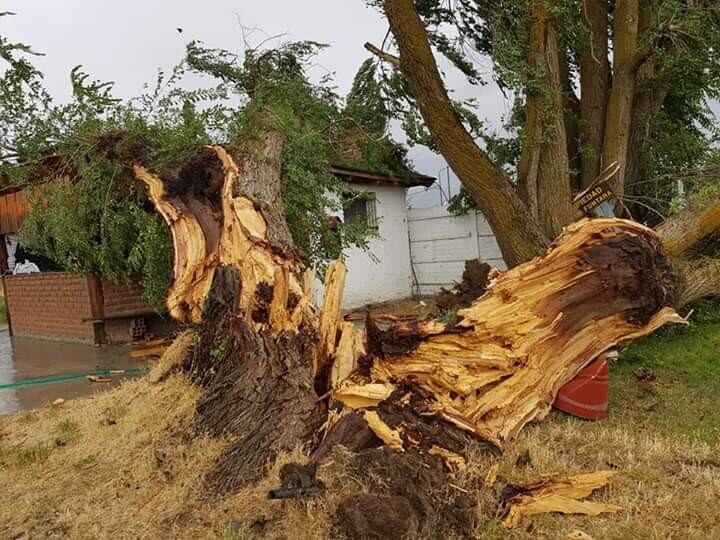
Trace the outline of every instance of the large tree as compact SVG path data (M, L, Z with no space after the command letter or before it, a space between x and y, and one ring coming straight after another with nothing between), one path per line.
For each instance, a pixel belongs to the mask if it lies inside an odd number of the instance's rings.
M692 154L701 165L710 147L710 134L697 128L709 119L706 98L718 95L720 63L707 49L719 40L720 11L709 2L616 0L489 2L481 0L438 1L384 0L379 3L389 23L397 53L365 45L401 75L391 77L395 99L399 92L421 114L431 144L443 155L493 229L507 264L513 266L542 253L561 228L578 218L571 204L572 194L588 186L614 163L609 183L620 200L633 200L648 179L648 153L671 146L657 137L658 125L664 122L665 133L691 134L692 144L702 149ZM511 89L520 97L518 106L520 150L515 170L511 174L478 143L465 114L449 97L433 49L442 54L477 83L478 73L464 53L469 48L488 55L494 62L496 77L502 87ZM677 258L688 253L720 229L720 199L709 178L684 202L686 209L670 217L658 230L669 252ZM683 302L720 291L717 260L710 258L676 262L688 283L704 283L681 297ZM618 205L618 213L627 212L626 205Z

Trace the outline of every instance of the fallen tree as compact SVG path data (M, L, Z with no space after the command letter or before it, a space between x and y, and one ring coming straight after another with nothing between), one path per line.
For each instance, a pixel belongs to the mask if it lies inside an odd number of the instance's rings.
M592 45L570 51L559 45L563 19L543 1L529 2L519 7L459 3L447 9L438 2L427 2L420 6L410 0L386 0L376 3L387 18L397 51L397 56L368 43L364 46L401 76L407 96L420 113L433 143L490 224L506 263L512 267L541 254L560 228L575 220L570 201L578 180L583 187L595 181L607 165L617 162L619 167L608 182L620 200L648 180L635 177L635 188L625 181L627 171L638 174L643 149L650 148L648 130L643 128L660 110L672 84L648 85L646 78L657 83L672 71L661 74L655 63L688 53L688 47L675 47L680 41L668 40L669 49L661 55L654 49L643 50L637 35L644 35L648 43L661 38L650 22L659 16L659 4L642 5L635 0L624 0L615 6L617 16L609 19L607 2L586 2L571 9ZM517 170L517 182L477 144L450 98L432 48L445 53L429 27L447 17L448 24L460 24L460 36L471 41L472 32L489 32L473 43L483 48L499 35L492 20L511 20L529 28L526 72L518 68L516 56L509 67L500 57L491 59L504 70L516 70L526 102L523 112L525 137ZM678 307L707 295L720 295L720 263L715 256L701 257L699 246L720 231L720 196L712 185L716 178L709 176L704 200L669 218L657 229L668 253L674 257L682 293L677 296ZM582 90L578 98L572 89L569 52L580 58L578 76ZM680 9L673 32L690 23L697 11ZM610 75L608 32L612 18L615 61ZM636 85L639 94L647 93L646 85L657 93L652 105L635 93ZM581 178L573 179L572 162L580 158ZM516 10L506 17L494 17L509 7ZM505 47L491 48L483 52L505 51ZM705 18L705 24L717 24L717 19ZM570 102L561 107L561 98ZM631 137L640 147L631 146Z
M501 447L529 422L546 417L558 388L603 351L652 332L665 323L684 321L673 309L679 295L679 278L655 232L639 224L617 219L584 220L566 228L546 254L494 277L485 294L459 313L459 323L400 323L382 331L370 319L363 330L341 320L340 311L345 272L342 262L335 262L327 272L323 308L314 305L309 276L302 273L302 259L292 247L282 214L278 163L283 138L270 130L234 156L220 146L207 147L173 178L163 178L138 165L134 170L170 227L175 247L175 278L167 303L172 315L181 322L200 324L199 337L182 368L206 393L198 404L198 428L212 433L233 435L233 442L206 480L215 492L233 491L258 479L277 453L304 444L318 462L337 443L357 450L381 444L443 459L449 469L463 467L463 446L473 437Z

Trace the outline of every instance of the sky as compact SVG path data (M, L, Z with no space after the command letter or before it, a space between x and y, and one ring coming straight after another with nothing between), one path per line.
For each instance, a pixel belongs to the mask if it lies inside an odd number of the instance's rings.
M389 27L379 10L367 6L364 0L155 0L125 0L121 3L102 0L0 0L0 11L13 11L16 16L0 18L0 32L12 40L26 43L46 55L33 60L45 75L46 87L57 99L67 99L71 92L68 72L78 64L95 79L115 82L114 93L120 97L131 97L141 93L143 84L155 81L158 67L168 70L183 57L186 43L192 40L202 40L207 46L241 52L247 42L255 46L269 37L281 35L284 41L309 39L331 45L318 56L309 74L315 81L331 72L339 94L344 95L349 91L356 70L368 54L363 47L365 41L381 44ZM502 117L510 107L494 84L478 87L469 85L461 74L446 66L447 83L458 98L477 97L480 103L479 113L490 125L500 127ZM411 148L410 157L419 173L443 178L443 190L447 192L447 175L450 174L450 191L457 194L459 184L441 157L422 147ZM426 192L423 187L412 189L407 202L413 206L422 207L441 203L440 193L437 186ZM397 140L405 140L396 124L392 131ZM490 81L490 62L485 69Z
M155 81L158 68L171 69L183 56L186 43L192 40L202 40L207 46L241 52L247 42L255 46L269 37L281 35L284 41L307 39L329 44L311 68L310 75L315 81L331 72L339 93L344 96L350 88L356 70L368 54L363 47L365 41L381 44L388 28L381 13L361 0L127 0L120 2L101 0L0 0L0 11L13 11L16 16L0 18L0 32L12 40L26 43L46 55L35 59L36 65L44 72L48 89L56 98L65 99L70 95L69 71L78 64L95 79L115 81L114 92L121 97L131 97L141 93L143 84ZM460 73L441 63L447 87L453 89L455 98L476 97L478 104L478 113L490 129L502 130L502 117L509 112L510 104L492 81L491 65L488 60L480 69L489 84L479 87L469 85ZM422 147L410 149L410 157L419 172L442 179L443 190L447 193L447 174L450 178L450 193L457 193L460 185L441 157ZM422 188L413 188L407 200L410 205L422 208L442 202L437 185L427 191ZM404 140L397 123L392 130L397 140ZM720 104L713 103L716 114L720 113Z

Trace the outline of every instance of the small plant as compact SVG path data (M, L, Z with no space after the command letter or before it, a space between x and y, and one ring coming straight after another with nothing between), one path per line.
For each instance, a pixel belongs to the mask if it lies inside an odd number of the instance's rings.
M40 444L29 447L18 449L14 451L14 464L19 467L27 466L38 463L41 463L47 460L50 455L52 450L50 446Z
M55 442L57 446L64 446L72 442L77 441L80 437L80 432L79 425L75 422L69 419L61 422L56 426L55 430L56 438Z
M215 342L212 348L210 349L209 354L212 360L217 362L222 360L225 355L228 341L226 337Z

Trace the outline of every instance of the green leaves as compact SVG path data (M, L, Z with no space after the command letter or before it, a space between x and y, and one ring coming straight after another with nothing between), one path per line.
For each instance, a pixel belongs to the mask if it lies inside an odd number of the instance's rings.
M386 133L389 115L375 75L375 64L364 62L345 105L327 80L313 85L305 75L313 56L326 45L310 41L287 43L271 49L249 49L241 57L222 50L205 48L198 41L188 44L186 58L168 73L160 70L156 80L138 97L124 101L112 95L113 83L94 80L78 65L69 73L74 97L67 103L55 103L42 85L42 75L18 54L30 51L26 47L0 41L0 46L14 63L0 79L0 173L19 186L54 177L66 177L30 190L31 211L19 235L24 247L51 259L70 272L98 272L108 279L121 282L141 277L146 299L160 311L172 274L172 246L167 227L148 202L140 184L133 179L132 166L136 162L169 177L204 144L236 145L252 137L259 117L254 111L269 109L273 129L281 129L286 139L282 160L283 204L292 236L311 264L320 268L350 246L365 247L372 232L367 226L330 223L328 214L342 213L344 184L331 173L330 166L338 163L379 172L408 174L405 152ZM190 90L183 86L188 72L212 79L212 85ZM48 155L60 156L60 163L45 168Z

